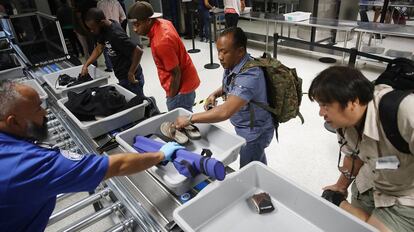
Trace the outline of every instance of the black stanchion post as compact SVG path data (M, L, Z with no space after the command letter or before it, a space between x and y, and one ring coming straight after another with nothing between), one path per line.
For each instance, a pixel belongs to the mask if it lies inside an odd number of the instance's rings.
M278 33L274 33L274 34L273 38L274 37L273 52L273 58L277 59L277 46L279 38L279 37Z
M188 50L188 53L196 53L200 52L200 49L196 49L195 46L195 42L194 25L194 11L191 11L190 17L191 23L191 28L192 44L192 49Z
M350 51L350 55L348 65L350 67L355 67L355 66L357 55L358 52L356 48L351 48Z
M312 16L316 18L317 16L318 18L317 11L318 13L319 0L314 0L313 3L314 1L313 7ZM316 29L315 27L311 27L311 31L310 42L313 43L315 42L316 33ZM310 51L314 51L314 47L312 43L310 46Z
M210 16L208 21L209 25L209 39L210 55L210 63L209 63L203 66L207 69L215 69L219 67L220 67L220 65L216 63L213 63L213 56L212 39L211 23ZM213 12L213 17L215 17L214 13Z

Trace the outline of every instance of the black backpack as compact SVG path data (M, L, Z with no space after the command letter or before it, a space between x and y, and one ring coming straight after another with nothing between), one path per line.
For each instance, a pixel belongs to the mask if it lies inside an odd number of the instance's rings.
M395 148L401 152L410 154L409 144L404 140L398 128L397 119L398 108L401 102L405 97L414 92L414 61L404 58L397 58L388 64L386 69L378 78L375 82L376 85L381 84L386 84L392 87L394 90L384 95L381 99L379 105L379 115L381 123L387 138Z
M160 114L160 111L156 103L156 101L154 97L150 96L151 97L145 97L145 100L147 100L149 104L145 107L144 119L147 119L156 115Z

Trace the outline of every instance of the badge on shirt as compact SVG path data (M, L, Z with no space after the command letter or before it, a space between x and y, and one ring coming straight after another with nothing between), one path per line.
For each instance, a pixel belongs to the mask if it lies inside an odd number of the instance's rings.
M72 152L68 150L62 150L60 151L62 155L66 158L70 160L77 161L81 160L84 156L83 154L80 154Z
M395 170L399 168L400 162L396 155L392 156L388 156L384 157L377 158L379 159L376 161L376 168L377 170L388 169Z

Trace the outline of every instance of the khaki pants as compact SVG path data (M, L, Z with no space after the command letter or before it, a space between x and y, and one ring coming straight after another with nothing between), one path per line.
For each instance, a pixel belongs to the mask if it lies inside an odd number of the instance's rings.
M359 192L354 181L351 188L352 196L351 204L355 207L361 208L362 209L369 214L374 216L390 229L395 232L410 232L414 231L414 207L405 206L397 204L390 207L375 208L372 189L363 193L359 193Z

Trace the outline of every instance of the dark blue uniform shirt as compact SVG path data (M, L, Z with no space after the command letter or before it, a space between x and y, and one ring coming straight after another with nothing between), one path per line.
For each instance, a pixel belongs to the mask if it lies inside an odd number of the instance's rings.
M56 195L64 193L94 190L103 179L108 168L108 157L104 156L90 155L82 155L54 149L48 149L40 147L28 141L0 132L0 231L43 231L55 206L56 200Z

